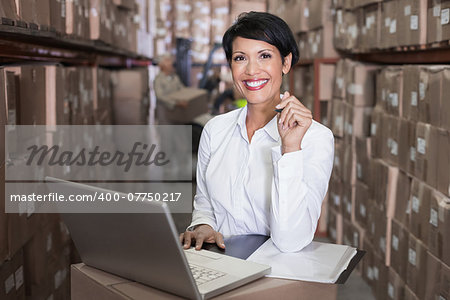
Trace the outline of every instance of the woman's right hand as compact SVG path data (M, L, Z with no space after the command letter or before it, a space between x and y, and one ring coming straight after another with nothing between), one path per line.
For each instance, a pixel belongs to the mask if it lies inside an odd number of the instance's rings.
M216 243L220 248L225 249L225 246L223 236L220 232L215 231L210 225L204 224L200 224L202 225L197 225L193 231L186 231L183 233L181 233L179 237L184 249L189 249L194 241L195 243L195 249L200 250L202 246L203 242L210 243Z

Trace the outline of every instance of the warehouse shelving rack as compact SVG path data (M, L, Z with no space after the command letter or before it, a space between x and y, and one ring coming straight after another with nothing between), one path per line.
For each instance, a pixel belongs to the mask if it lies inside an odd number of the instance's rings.
M25 61L40 61L55 62L73 65L86 65L125 68L147 66L151 64L151 58L138 55L129 51L108 45L99 41L83 40L68 36L61 36L55 32L5 25L0 25L0 63L15 63Z

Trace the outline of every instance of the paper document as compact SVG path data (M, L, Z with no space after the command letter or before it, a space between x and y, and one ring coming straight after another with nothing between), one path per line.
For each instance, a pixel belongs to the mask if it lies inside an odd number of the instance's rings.
M357 254L357 249L349 246L332 244L327 243L313 242L300 251L293 253L283 253L274 245L271 239L269 239L254 252L247 260L272 266L272 273L266 276L270 277L308 281L327 283L335 283L341 274L348 266L351 260Z

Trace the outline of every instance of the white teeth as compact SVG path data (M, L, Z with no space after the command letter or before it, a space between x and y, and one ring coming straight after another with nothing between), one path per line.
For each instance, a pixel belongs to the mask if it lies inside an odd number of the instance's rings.
M254 81L248 82L250 81L245 81L245 84L248 86L253 87L257 87L261 85L266 83L269 80L262 80L258 81Z

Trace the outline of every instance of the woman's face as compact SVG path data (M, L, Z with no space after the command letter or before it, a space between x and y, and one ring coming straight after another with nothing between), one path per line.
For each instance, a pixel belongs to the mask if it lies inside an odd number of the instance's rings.
M283 65L280 52L276 47L266 42L262 41L237 37L233 42L232 47L233 51L231 59L231 67L234 84L237 89L243 96L249 104L266 103L270 102L278 103L280 100L280 89L282 82L282 75L288 73L291 63L291 53L286 57Z

